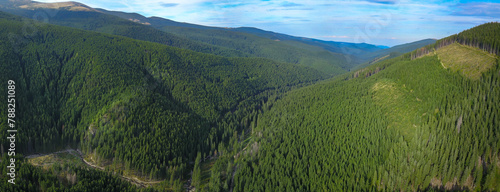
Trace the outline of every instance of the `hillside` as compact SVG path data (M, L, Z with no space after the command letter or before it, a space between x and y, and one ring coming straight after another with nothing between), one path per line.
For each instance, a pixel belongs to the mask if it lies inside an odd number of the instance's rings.
M219 46L223 46L241 51L245 53L249 53L257 57L262 57L303 66L308 66L328 74L337 75L346 72L352 65L343 54L331 52L319 47L301 43L302 42L290 41L277 41L256 36L249 34L218 29L203 29L167 26L160 28L164 31L178 35L187 38Z
M498 140L500 133L499 125L500 67L498 56L483 52L477 48L467 47L456 50L456 45L452 44L438 49L437 54L429 54L412 60L409 54L380 62L372 66L320 83L289 92L281 99L274 103L272 108L261 115L252 131L252 146L258 146L241 158L241 165L235 177L235 191L288 191L292 190L307 191L368 191L375 190L398 191L451 190L500 191L500 147ZM477 59L489 62L477 63L464 57L459 57L460 74L450 63L443 55L452 53L473 56ZM475 37L481 38L491 33L488 29L497 23L471 29ZM481 66L481 70L466 73L473 66ZM490 43L497 40L490 39L482 43Z
M488 52L480 50L464 45L455 43L450 45L443 47L439 49L435 52L439 59L443 67L452 71L459 71L465 76L472 79L477 80L481 77L482 73L486 72L494 66L497 59L494 55L488 54Z
M6 1L0 5L1 10L14 14L31 18L43 11L53 13L47 21L54 24L124 36L140 40L155 42L186 49L229 57L261 57L304 66L308 66L330 75L337 75L350 70L365 67L372 63L380 60L394 57L432 43L432 40L424 40L394 47L387 49L383 49L378 46L362 43L351 43L327 41L293 36L248 27L230 28L211 27L173 21L157 17L145 17L136 13L129 13L92 8L80 3L73 2L53 3L40 3L28 1L17 1L12 2Z
M153 27L181 35L190 36L190 37L195 34L184 34L185 31L196 31L196 36L202 36L207 39L206 42L212 42L207 38L213 38L217 39L224 38L224 35L231 34L235 34L229 32L240 32L253 35L274 41L294 41L294 43L300 43L300 45L309 45L336 53L344 54L354 58L357 55L361 55L372 52L377 50L381 50L381 48L377 46L364 43L350 43L342 42L324 41L310 38L298 37L263 30L251 27L225 28L205 26L187 23L178 22L158 17L145 17L139 14L133 13L127 13L115 11L110 11L102 9L98 9L98 10L108 14L114 15L122 18L135 20L142 23L146 22L151 24ZM205 30L211 35L204 36ZM353 65L358 64L353 62L354 63L348 63ZM210 34L211 30L213 34ZM219 31L216 33L213 31ZM242 33L236 33L237 35Z
M18 134L16 152L23 154L39 153L59 150L68 147L79 148L97 164L113 169L130 172L136 175L156 179L164 178L183 179L188 172L188 163L195 159L197 152L207 156L217 150L220 144L229 141L230 137L246 127L242 122L256 111L269 95L318 80L326 76L313 69L260 58L226 58L118 36L80 30L46 24L38 27L34 33L23 35L23 18L0 12L0 41L5 42L0 45L1 65L0 81L14 80L16 84L16 117ZM7 133L7 111L1 111L1 146L8 146ZM7 106L7 95L0 95L2 105ZM7 87L3 86L0 90L6 92Z
M0 10L3 11L28 18L33 18L38 15L44 15L48 17L45 21L53 24L87 30L123 36L140 40L148 41L185 49L189 49L194 51L219 55L229 57L245 57L249 55L236 50L208 44L180 37L173 34L161 31L149 26L114 16L105 14L95 9L82 10L73 8L70 3L56 3L52 4L40 3L21 3L21 6L15 6L2 2L0 5ZM66 4L69 8L62 6ZM58 9L53 9L53 7L58 7ZM38 8L37 5L43 8Z
M292 36L249 27L235 28L210 27L129 13L93 8L77 2L41 3L28 0L0 0L0 88L0 130L0 167L0 191L139 191L143 192L172 191L500 191L500 22L486 23L439 40L428 39L388 48L373 45L325 41ZM16 185L8 183L13 169L16 175ZM43 14L48 15L46 22L36 22L31 18L44 20ZM15 158L15 168L11 169L11 158ZM300 5L284 3L283 7Z
M159 43L180 48L188 49L200 52L214 54L229 57L261 57L302 66L308 66L318 70L328 75L337 75L346 72L351 65L347 61L343 54L329 52L320 47L305 45L292 45L244 33L234 32L228 31L221 28L201 27L195 27L198 25L186 24L181 25L176 22L159 18L146 18L137 14L131 14L95 9L84 10L77 8L83 6L83 4L75 4L72 7L70 3L59 3L47 4L32 2L19 2L15 5L3 2L0 6L3 11L29 18L32 18L41 12L54 12L47 21L53 24L106 33ZM46 8L44 7L54 7L59 9Z
M156 28L160 28L166 26L181 27L185 27L203 29L219 29L221 28L193 24L181 22L177 22L172 20L159 17L146 17L137 13L131 13L101 9L96 9L99 11L107 14L116 16L124 19L131 20L141 23L146 23L146 22L150 24L154 27Z
M436 40L427 39L396 46L387 49L382 47L364 43L354 43L327 41L309 38L299 37L267 31L261 29L250 27L226 28L212 27L174 21L167 19L156 17L152 17L148 18L136 13L129 13L114 11L110 11L102 9L97 9L108 14L113 15L130 20L134 20L140 23L149 23L153 27L191 39L195 39L207 43L236 49L241 51L241 49L251 49L256 46L261 46L261 42L265 44L279 44L277 41L299 48L306 48L306 54L298 54L302 56L312 54L317 57L325 58L317 53L325 50L336 56L337 64L344 69L359 68L358 65L363 64L378 58L391 54L391 58L414 50L421 47L434 43ZM254 53L258 56L275 59L273 56L268 56L266 50L254 50L246 52ZM328 65L318 63L311 66L326 66L321 68L314 67L323 72ZM288 58L278 58L278 60L286 62L296 62L296 60L292 60ZM255 36L274 41L265 41L262 39L256 39ZM297 54L291 54L294 59ZM254 46L247 46L248 43ZM299 61L303 65L305 62ZM332 69L326 69L328 72ZM323 52L319 54L325 55ZM246 41L240 42L242 40Z

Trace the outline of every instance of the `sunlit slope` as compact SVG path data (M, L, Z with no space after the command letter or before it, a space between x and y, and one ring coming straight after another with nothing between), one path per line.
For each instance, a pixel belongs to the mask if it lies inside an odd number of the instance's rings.
M442 47L436 55L431 53L416 59L411 60L410 54L380 62L372 66L335 79L290 92L274 104L272 109L260 116L257 127L253 129L253 134L260 146L258 154L254 157L248 156L236 177L235 191L263 190L280 191L278 190L321 191L403 190L408 191L437 189L448 190L499 190L500 169L500 117L500 70L498 58L494 55L478 53L478 48L463 47L458 50L453 47ZM468 57L453 57L455 62L461 64L460 70L467 71L470 65L484 70L472 73L476 78L444 68L442 63L451 61L443 55L452 50ZM483 35L478 32L476 36ZM484 61L479 63L472 61Z
M463 45L456 43L440 48L436 52L442 63L444 68L448 68L453 71L458 71L465 76L475 80L479 79L481 76L481 74L487 71L494 66L497 59L496 56L480 49Z

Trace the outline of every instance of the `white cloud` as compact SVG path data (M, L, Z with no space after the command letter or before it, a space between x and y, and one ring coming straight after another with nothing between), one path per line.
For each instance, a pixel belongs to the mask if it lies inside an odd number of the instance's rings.
M348 42L356 40L343 37L355 37L359 31L372 35L369 39L372 43L383 44L383 39L397 38L391 42L410 39L415 40L432 37L437 38L443 37L452 31L456 32L472 27L471 25L487 22L491 19L491 11L480 13L483 15L465 14L473 12L462 7L462 12L457 11L458 0L442 2L441 0L420 1L414 0L283 0L270 1L254 0L237 1L225 0L105 0L100 1L84 0L77 0L89 6L127 12L137 12L146 16L158 16L178 21L212 26L229 27L249 26L299 36L343 39ZM39 0L43 2L59 2L68 0ZM415 32L415 30L430 29L427 31ZM458 22L466 22L471 24L455 24ZM484 5L477 4L476 8Z

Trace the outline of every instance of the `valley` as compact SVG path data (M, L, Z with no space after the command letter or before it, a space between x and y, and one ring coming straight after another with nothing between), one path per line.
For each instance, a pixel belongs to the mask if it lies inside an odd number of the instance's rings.
M250 27L215 27L184 23L162 18L91 7L78 2L46 3L24 0L0 1L0 82L16 81L16 156L6 154L9 143L8 110L0 110L0 148L2 152L1 166L6 167L15 158L16 185L10 184L7 169L3 169L0 178L0 191L298 191L500 191L500 23L488 22L440 39L425 39L388 48L366 43L339 42L294 36ZM36 14L55 12L46 22L39 23ZM7 106L8 94L0 94L0 105ZM25 32L27 23L34 27L32 33ZM0 92L6 93L9 87L1 85Z

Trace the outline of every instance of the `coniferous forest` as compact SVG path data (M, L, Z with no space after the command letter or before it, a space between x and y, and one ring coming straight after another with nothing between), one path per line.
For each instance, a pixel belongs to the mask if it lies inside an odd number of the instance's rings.
M265 33L251 31L168 25L159 21L150 26L123 19L127 14L63 10L48 23L40 23L31 19L38 9L11 8L11 4L3 3L0 14L0 139L1 160L0 191L359 191L500 191L500 62L499 58L500 24L496 22L486 23L439 40L423 41L397 48L398 52L383 51L370 45L349 45L351 49L359 49L367 55L354 56L334 51L341 48L319 42L297 40L288 36L286 41L269 40ZM13 143L9 139L12 120L15 120L15 155L8 152ZM11 159L15 158L15 184L9 183ZM11 99L11 91L15 89L15 103ZM26 22L34 27L27 33Z

